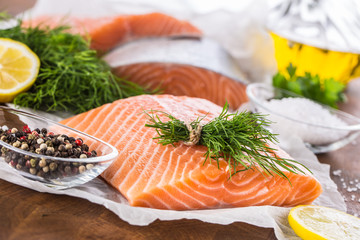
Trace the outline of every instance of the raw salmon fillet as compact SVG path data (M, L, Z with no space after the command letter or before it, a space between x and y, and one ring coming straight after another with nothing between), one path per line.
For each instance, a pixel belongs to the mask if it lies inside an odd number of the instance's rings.
M89 18L78 18L66 16L65 17L55 16L44 16L23 22L23 26L45 26L54 27L60 25L68 25L72 28L69 30L73 33L78 33L90 37L92 48L101 52L105 52L118 45L136 39L149 37L172 36L174 37L181 36L200 37L202 34L200 30L188 22L179 20L173 17L160 13L148 13L150 14L132 15L123 15L111 17L105 17L93 19Z
M231 109L236 110L244 103L248 101L246 90L247 81L245 76L232 57L221 45L214 41L206 38L198 39L170 39L158 38L156 39L145 39L131 42L115 49L103 56L103 58L112 68L115 75L133 82L148 89L159 89L161 93L179 96L186 96L202 98L209 100L221 106L228 102Z
M178 96L185 96L203 98L222 106L227 102L230 108L234 110L239 108L244 103L248 101L248 98L246 94L246 85L242 82L234 80L228 77L210 70L189 65L164 63L139 63L118 67L113 70L114 74L122 77L139 85L153 90L160 89L162 93Z
M166 95L143 95L116 101L65 120L61 123L92 135L110 143L118 149L119 155L109 168L104 171L102 175L104 179L126 197L130 205L162 209L173 209L177 210L234 207L261 205L292 206L303 204L309 204L323 192L320 184L312 175L296 174L285 172L292 184L283 178L270 176L266 177L259 172L250 170L238 173L229 180L229 171L226 161L220 160L219 166L213 161L204 163L205 146L187 146L181 143L163 146L152 138L157 136L156 130L145 126L148 120L142 110L159 110L167 112L184 121L190 121L207 114L204 123L215 117L221 112L222 108L204 99ZM280 149L275 153L281 157L291 158L285 152ZM166 120L163 115L161 120Z

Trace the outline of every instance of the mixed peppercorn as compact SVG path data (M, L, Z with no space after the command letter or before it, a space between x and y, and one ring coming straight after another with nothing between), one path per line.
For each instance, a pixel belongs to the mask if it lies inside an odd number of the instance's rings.
M31 131L27 125L21 130L14 128L9 129L7 126L0 127L0 140L20 149L34 153L44 155L44 157L37 158L24 154L13 151L0 145L1 155L9 165L19 170L48 179L54 179L79 174L94 167L95 164L91 163L81 162L59 161L46 158L45 156L50 156L64 158L79 158L83 159L97 156L96 150L89 151L89 147L85 144L81 138L70 137L64 134L54 134L53 132L49 132L45 127L41 129L37 128Z

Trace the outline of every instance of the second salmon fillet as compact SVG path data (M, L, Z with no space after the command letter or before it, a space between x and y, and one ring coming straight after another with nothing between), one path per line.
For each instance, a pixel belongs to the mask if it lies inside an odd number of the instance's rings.
M91 43L91 48L101 52L105 52L118 45L140 38L163 37L165 36L170 37L201 37L202 33L200 30L188 22L179 20L173 17L160 13L147 13L149 14L129 15L122 15L97 18L80 18L65 16L43 16L23 22L22 27L34 27L38 26L43 27L49 27L53 28L60 25L66 25L71 27L70 32L73 33L81 34L85 37L90 37Z
M287 180L277 176L266 176L255 170L250 170L238 173L229 180L229 169L226 162L221 160L218 167L215 162L205 162L204 154L207 148L199 145L187 146L182 143L164 146L159 144L152 138L157 136L156 130L145 126L148 121L146 115L141 112L145 110L158 110L166 112L181 120L191 121L200 116L206 115L204 122L208 121L220 114L222 108L204 99L166 95L143 95L116 101L65 120L61 123L85 132L101 139L115 146L119 152L119 156L114 162L102 175L105 180L124 195L132 206L138 206L162 209L171 209L178 210L253 206L260 205L291 206L302 204L309 204L321 194L322 188L319 182L311 175L297 174L285 172L292 185ZM273 147L278 149L276 153L279 157L290 158L285 152L274 145Z

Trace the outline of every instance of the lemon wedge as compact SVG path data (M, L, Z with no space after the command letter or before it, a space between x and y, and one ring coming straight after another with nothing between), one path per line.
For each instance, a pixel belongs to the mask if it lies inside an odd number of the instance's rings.
M289 224L298 236L305 240L319 240L330 239L328 240L360 239L360 219L347 213L330 208L320 206L308 205L301 205L296 207L292 208L288 216Z
M17 94L27 90L32 86L35 81L38 74L40 65L40 61L38 57L29 47L24 44L20 42L5 38L0 38L0 102L9 102L13 100Z

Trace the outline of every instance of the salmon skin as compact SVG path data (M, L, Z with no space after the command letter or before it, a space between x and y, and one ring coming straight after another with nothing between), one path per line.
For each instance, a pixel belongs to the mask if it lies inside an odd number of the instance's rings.
M81 34L91 39L91 48L103 53L119 45L136 39L143 38L164 36L173 37L185 36L192 37L201 37L202 33L200 30L188 22L179 20L173 17L160 13L148 13L150 14L130 15L122 15L111 17L93 18L78 18L67 16L63 17L57 16L42 16L28 21L24 21L22 26L26 27L31 26L44 26L55 27L59 25L67 25L71 27L70 32Z
M231 109L236 110L244 103L248 101L246 93L246 86L248 82L243 74L236 64L233 58L216 42L206 38L198 39L158 39L147 39L130 42L115 49L102 57L113 69L114 74L143 86L154 90L159 88L162 93L180 96L186 96L203 98L211 101L221 106L228 102Z
M143 95L119 100L62 121L66 125L85 132L101 139L115 146L119 152L118 158L102 174L104 179L126 197L130 205L161 209L170 209L179 210L253 206L258 205L293 206L301 204L309 204L321 194L322 190L321 185L312 175L296 174L284 170L292 185L285 179L278 176L264 176L267 174L254 170L249 170L237 173L229 179L229 169L226 161L220 159L219 166L214 162L205 161L204 155L207 149L202 145L188 146L180 142L173 145L162 145L152 138L158 136L154 128L144 127L148 121L146 115L141 113L145 110L158 110L166 112L181 120L190 121L205 115L204 123L219 115L222 108L204 99L187 97L179 97L168 95ZM290 156L276 146L271 146L277 149L276 153L279 157L290 158ZM163 121L167 120L164 116L160 116Z

